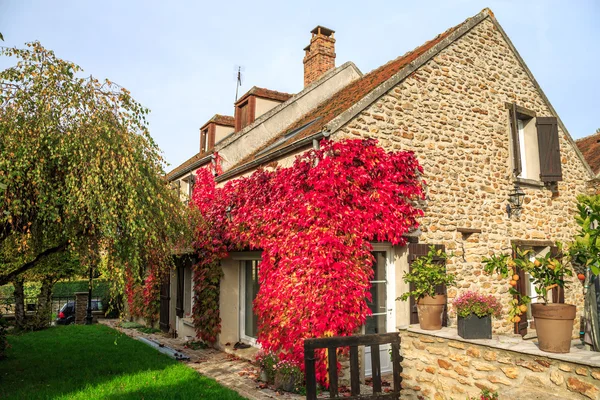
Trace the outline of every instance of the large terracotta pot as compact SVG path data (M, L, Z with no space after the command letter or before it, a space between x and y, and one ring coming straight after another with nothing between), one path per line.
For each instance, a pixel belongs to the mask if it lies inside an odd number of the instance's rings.
M568 353L570 350L574 320L576 315L576 308L574 305L564 304L553 303L549 304L532 304L531 309L535 324L538 340L540 350L553 353Z
M417 302L417 306L420 328L424 330L440 330L442 326L442 319L444 310L446 303L446 296L437 294L435 297L427 296L419 298Z

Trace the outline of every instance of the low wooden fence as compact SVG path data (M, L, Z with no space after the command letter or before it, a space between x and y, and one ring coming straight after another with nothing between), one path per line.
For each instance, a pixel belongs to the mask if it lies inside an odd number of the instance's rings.
M330 398L338 398L337 348L350 347L350 371L351 397L345 397L351 399L371 400L380 399L399 399L402 379L400 375L402 371L400 351L400 337L398 333L388 333L384 334L375 334L338 337L306 339L304 343L304 351L306 382L306 400L317 400L317 385L315 373L315 349L328 349L329 381L329 388ZM359 346L370 346L371 352L373 394L360 395L360 388L359 351ZM393 375L393 390L388 393L382 393L381 365L380 360L380 345L391 344L391 352Z

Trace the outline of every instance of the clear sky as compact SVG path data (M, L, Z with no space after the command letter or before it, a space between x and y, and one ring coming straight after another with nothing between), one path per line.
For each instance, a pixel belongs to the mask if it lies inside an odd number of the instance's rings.
M232 116L235 93L235 66L244 66L244 79L240 94L255 86L296 94L303 86L303 48L308 45L312 28L323 25L336 31L336 66L351 60L365 73L401 55L489 6L533 73L573 137L578 138L593 134L600 124L600 0L540 0L338 1L313 0L293 1L130 1L118 0L86 1L79 0L55 1L0 0L0 30L7 46L22 46L26 42L37 40L63 58L79 64L87 74L109 79L129 89L137 100L150 109L150 129L169 163L167 171L198 152L199 144L199 128L216 113ZM0 60L0 68L9 65L6 60Z

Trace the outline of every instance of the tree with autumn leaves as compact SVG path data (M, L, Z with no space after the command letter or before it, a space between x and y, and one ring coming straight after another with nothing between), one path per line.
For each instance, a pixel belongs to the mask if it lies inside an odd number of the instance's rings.
M143 279L149 266L156 272L169 265L171 251L185 226L184 209L177 196L162 179L164 162L159 149L149 133L146 117L149 111L134 100L129 91L110 81L83 75L79 65L61 59L35 41L24 48L2 48L0 56L16 59L15 65L0 72L0 285L14 281L44 265L60 270L67 264L49 262L55 254L66 254L76 259L86 268L96 268L103 258L116 289L123 290L126 272L137 281Z

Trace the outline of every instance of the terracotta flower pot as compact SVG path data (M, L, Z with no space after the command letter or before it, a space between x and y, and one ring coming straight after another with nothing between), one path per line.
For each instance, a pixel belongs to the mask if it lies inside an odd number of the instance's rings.
M442 326L442 319L444 310L446 303L446 295L438 295L433 297L429 296L425 296L418 299L417 305L420 328L424 330L440 330Z
M553 353L568 353L570 350L572 335L573 325L576 314L576 309L575 305L552 303L550 304L532 304L531 309L534 320L538 338L538 342L540 350Z

